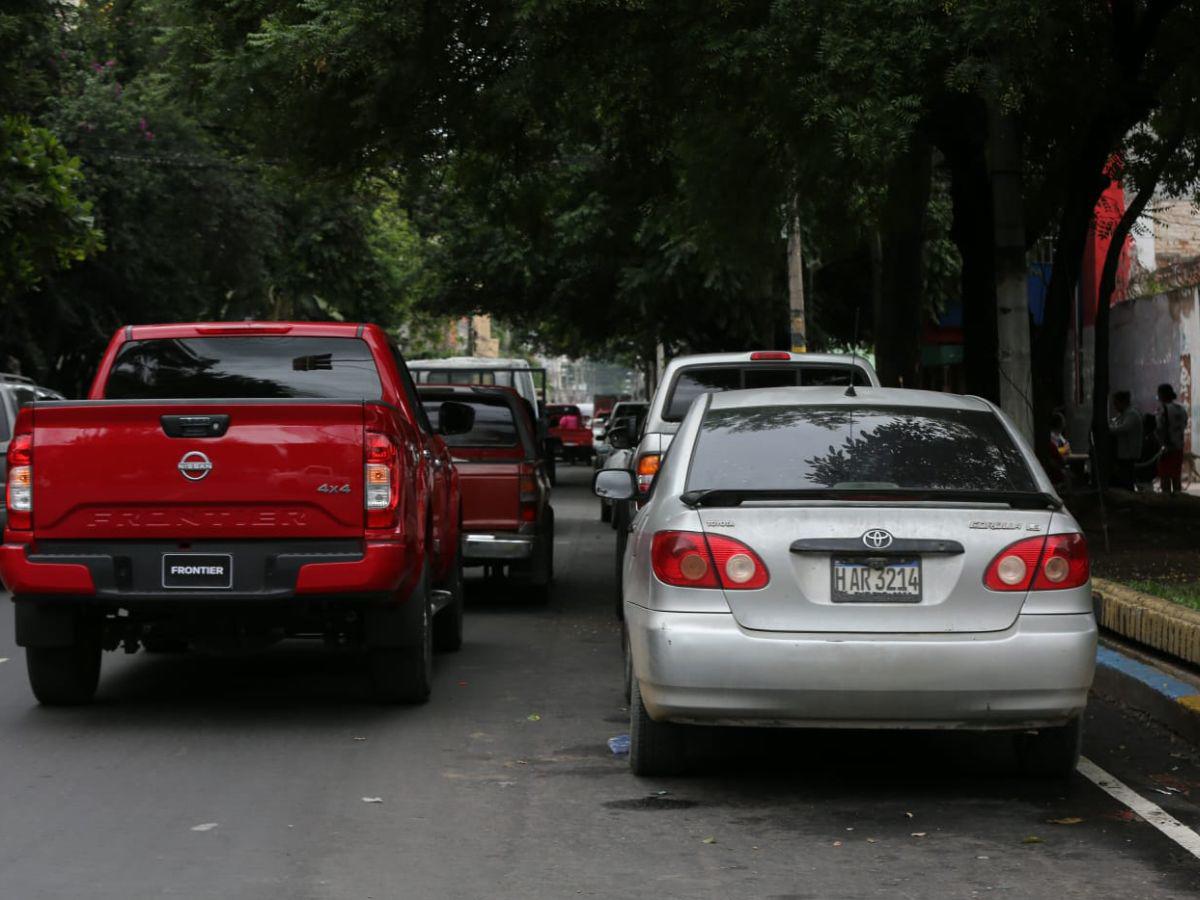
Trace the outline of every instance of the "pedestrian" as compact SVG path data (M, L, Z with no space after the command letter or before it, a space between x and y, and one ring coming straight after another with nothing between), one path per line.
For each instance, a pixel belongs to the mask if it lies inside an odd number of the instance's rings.
M1188 418L1187 410L1176 401L1176 394L1171 385L1163 383L1157 388L1157 396L1159 407L1156 418L1156 434L1161 446L1161 451L1157 465L1157 473L1160 483L1160 488L1164 493L1173 494L1181 491L1184 439Z
M1050 418L1050 443L1047 456L1047 473L1056 488L1068 488L1069 475L1067 463L1070 452L1070 444L1064 433L1066 425L1065 417L1061 412L1055 411Z
M1135 466L1141 455L1143 439L1141 417L1132 407L1130 391L1120 390L1112 395L1113 414L1109 423L1109 431L1113 438L1113 467L1110 482L1112 486L1132 491L1135 484Z

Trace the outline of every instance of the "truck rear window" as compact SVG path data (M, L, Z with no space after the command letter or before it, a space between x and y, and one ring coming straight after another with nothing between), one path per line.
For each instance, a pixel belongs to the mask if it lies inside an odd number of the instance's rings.
M215 399L280 398L381 399L382 391L374 359L366 342L357 338L268 336L224 336L132 341L121 345L103 393L107 399Z
M766 406L707 410L698 436L687 484L688 490L817 490L876 491L889 489L1000 492L1029 492L1038 490L1027 464L997 417L989 411L861 406Z
M517 447L520 441L520 435L513 410L504 399L469 398L455 396L444 398L471 406L475 413L474 425L471 431L463 434L444 436L445 443L451 447L478 447L482 448ZM439 426L439 414L443 399L432 399L427 397L421 402L436 431Z
M754 363L747 365L728 365L688 368L681 370L676 377L664 408L663 419L667 421L682 421L695 398L705 393L716 393L731 390L794 386L840 386L849 384L852 370L855 385L865 386L870 384L866 372L858 366L801 363L779 364Z

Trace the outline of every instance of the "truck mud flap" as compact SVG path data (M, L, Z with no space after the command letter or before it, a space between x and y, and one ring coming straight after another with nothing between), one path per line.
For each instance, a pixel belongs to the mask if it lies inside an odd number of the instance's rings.
M369 648L419 648L422 641L422 604L428 602L428 581L423 575L409 598L405 601L371 604L364 609L364 643Z
M18 646L44 648L72 646L79 640L86 625L76 606L67 602L36 602L17 600L15 604L15 639Z

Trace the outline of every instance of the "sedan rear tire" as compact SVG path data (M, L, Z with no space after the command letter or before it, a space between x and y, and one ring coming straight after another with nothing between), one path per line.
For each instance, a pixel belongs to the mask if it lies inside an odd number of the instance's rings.
M685 759L683 727L672 723L657 722L650 718L643 704L637 678L632 678L630 712L631 716L630 739L630 766L633 774L640 776L666 776L678 774L682 771Z
M1019 764L1024 773L1034 777L1061 779L1069 778L1075 770L1081 753L1083 728L1082 717L1078 717L1066 726L1039 729L1035 732L1023 732L1015 735L1015 747Z

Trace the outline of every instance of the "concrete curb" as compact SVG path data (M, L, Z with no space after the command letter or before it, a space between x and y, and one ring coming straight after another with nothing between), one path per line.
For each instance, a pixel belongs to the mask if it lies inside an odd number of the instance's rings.
M1097 653L1097 664L1092 691L1102 698L1120 703L1146 714L1187 740L1200 745L1200 679L1189 673L1141 654L1132 648L1121 646L1103 638Z
M1128 639L1171 655L1176 658L1195 665L1200 665L1200 612L1142 592L1099 578L1092 578L1096 619L1100 627Z

